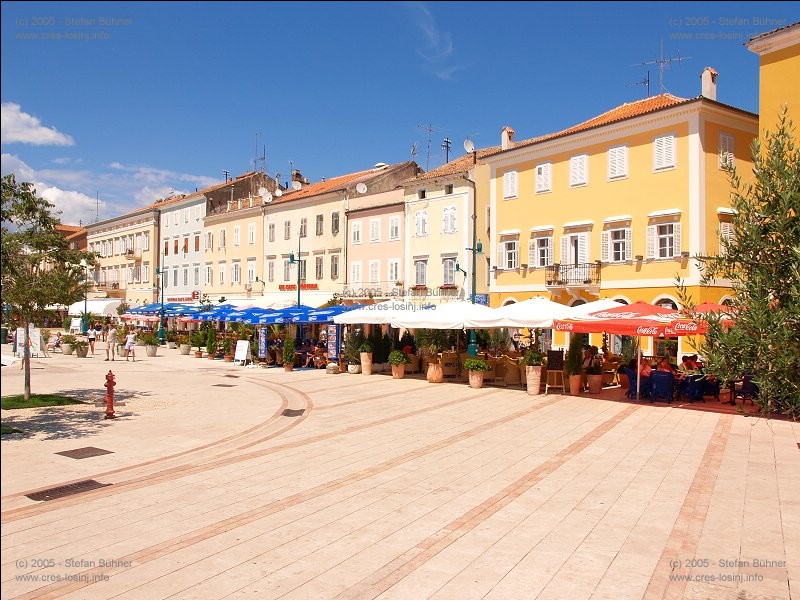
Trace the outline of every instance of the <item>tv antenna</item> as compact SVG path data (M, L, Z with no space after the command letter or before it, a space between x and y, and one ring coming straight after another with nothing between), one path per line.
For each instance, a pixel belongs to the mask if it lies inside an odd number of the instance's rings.
M253 162L253 170L257 172L258 171L257 164L258 161L261 161L261 171L259 172L266 173L266 156L265 145L263 146L262 155L258 157L258 138L261 133L256 133L255 138L256 139L255 146L255 154Z
M222 171L225 179L225 183L227 183L229 180L230 173L228 170L224 170Z
M446 161L444 162L448 163L449 161L449 155L450 149L452 145L452 141L447 137L445 137L441 146L442 149L445 150L446 154Z
M96 215L95 222L99 222L99 191L100 190L96 191Z
M659 70L659 95L665 92L664 80L664 71L669 67L671 63L675 62L679 63L686 60L688 60L692 57L681 57L678 50L678 57L668 58L664 58L663 43L663 38L661 44L660 58L652 61L646 61L634 66L657 65ZM648 85L648 91L649 89L649 83Z
M634 85L644 85L646 88L646 98L650 98L650 71L648 70L646 75L644 79L628 84L629 86Z
M426 171L429 170L430 155L431 143L431 134L438 131L433 128L431 124L426 125L428 126L422 125L418 125L418 128L422 129L427 132L427 152L426 167Z
M411 155L411 160L414 161L416 160L417 150L417 142L413 142L410 153Z

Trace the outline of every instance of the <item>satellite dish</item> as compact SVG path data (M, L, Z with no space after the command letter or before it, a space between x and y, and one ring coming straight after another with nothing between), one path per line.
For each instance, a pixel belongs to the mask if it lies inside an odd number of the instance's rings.
M361 182L356 185L356 190L359 194L363 194L367 192L367 185L362 182Z
M475 147L473 142L471 139L467 138L464 142L463 146L466 152L468 153L472 153L475 151Z
M277 197L281 197L283 193L283 191L279 188L277 188L274 195Z
M297 191L301 189L302 185L299 181L293 181L291 185L292 189L295 191Z
M259 187L258 191L258 195L262 197L263 198L265 198L268 192L268 190L264 187Z
M273 196L271 193L267 192L266 193L263 197L265 203L269 203L272 202L273 198Z

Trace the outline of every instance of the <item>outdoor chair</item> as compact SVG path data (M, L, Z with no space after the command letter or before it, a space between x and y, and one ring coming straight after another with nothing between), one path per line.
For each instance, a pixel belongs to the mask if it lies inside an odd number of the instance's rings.
M637 395L637 377L638 373L634 370L628 367L625 367L625 372L629 380L629 385L628 390L626 393L626 397L635 399ZM639 395L640 398L648 398L650 395L650 382L646 377L641 380L641 388Z
M666 371L659 371L653 370L650 375L650 382L651 390L650 397L652 402L659 398L665 398L670 404L674 398L675 378L673 373Z
M406 366L406 370L410 373L420 373L421 371L420 361L419 357L413 354L407 354L406 355L410 362Z
M448 377L455 377L458 371L457 366L457 352L443 352L441 359L443 376Z
M734 389L732 401L734 404L737 398L739 398L744 402L749 399L752 405L754 405L754 400L758 394L758 387L752 380L752 375L747 374L743 376L741 386Z

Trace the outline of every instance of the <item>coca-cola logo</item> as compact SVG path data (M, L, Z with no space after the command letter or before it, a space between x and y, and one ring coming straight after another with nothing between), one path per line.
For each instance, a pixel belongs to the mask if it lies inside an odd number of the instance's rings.
M639 326L636 330L638 335L658 335L658 327L651 327Z
M674 332L675 331L694 332L698 331L698 324L694 322L678 322L673 325Z
M572 323L563 323L557 322L556 325L555 329L558 331L573 331L574 327Z

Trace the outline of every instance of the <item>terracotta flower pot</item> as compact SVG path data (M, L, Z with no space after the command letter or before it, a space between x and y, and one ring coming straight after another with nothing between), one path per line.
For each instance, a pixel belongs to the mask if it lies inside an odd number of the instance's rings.
M529 366L531 365L525 367L525 371L527 391L528 395L539 395L540 392L542 365Z
M581 378L582 378L580 374L576 375L571 375L569 379L570 395L580 395L581 389Z
M427 371L426 376L427 381L431 383L442 383L444 379L442 364L438 363L429 363Z
M485 371L476 371L470 370L468 373L469 383L469 387L474 388L483 388L484 377Z
M400 379L404 378L405 364L401 363L402 364L391 365L393 379Z
M372 352L360 352L361 366L361 373L365 375L372 375L372 368L373 364L372 359Z

